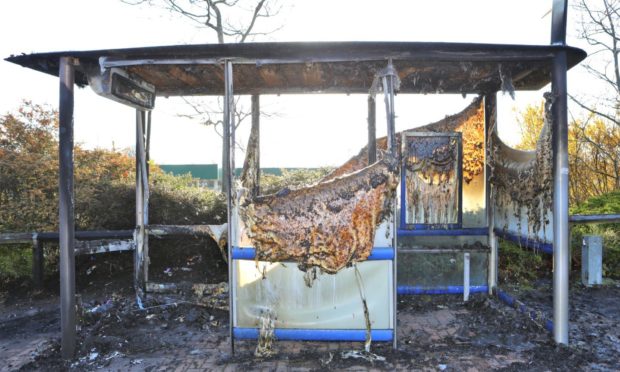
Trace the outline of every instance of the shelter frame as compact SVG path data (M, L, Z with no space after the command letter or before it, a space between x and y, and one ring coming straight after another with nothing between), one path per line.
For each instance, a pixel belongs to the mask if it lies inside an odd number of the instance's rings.
M488 118L493 118L495 103L493 94L502 88L501 81L506 76L497 76L497 66L512 72L512 81L516 89L538 89L551 79L554 98L552 136L553 149L554 279L554 340L559 343L568 343L568 275L569 271L567 127L566 70L585 58L584 52L566 45L566 22L567 0L553 0L551 42L549 46L496 45L433 43L272 43L241 45L210 45L197 47L185 46L77 52L63 52L13 56L6 60L59 77L60 85L59 103L60 123L59 146L59 217L62 356L67 359L74 355L76 334L75 313L75 233L73 209L73 86L88 84L87 71L94 67L101 69L116 67L128 69L135 75L142 74L160 85L157 95L176 95L182 92L193 94L228 95L226 109L230 117L232 101L232 72L233 62L245 75L254 68L270 74L275 69L287 69L307 78L313 72L324 79L307 80L307 84L288 87L277 80L255 80L256 85L238 84L237 94L256 94L308 92L324 92L363 93L368 90L367 73L392 57L395 67L417 64L425 67L438 65L438 69L424 76L412 73L403 80L401 93L451 92L484 94ZM147 280L148 246L148 138L144 144L145 115L143 109L136 114L138 145L142 144L137 161L137 195L143 195L136 208L137 213L136 250L142 249L143 261L136 263L136 281ZM223 62L228 80L225 84L193 86L166 72L170 66L220 67ZM493 225L489 223L484 234L488 234L491 250L489 285L491 291L497 284L497 247ZM350 81L350 86L337 86L333 77L349 68L358 68L359 79ZM231 155L234 135L231 117L225 120L228 132L226 144ZM472 82L473 70L485 77L484 81ZM232 210L231 190L227 190L228 216ZM234 170L232 154L224 166ZM446 79L442 73L453 74L461 79ZM373 123L370 100L368 123ZM472 234L471 230L451 233ZM229 237L235 233L229 225ZM369 140L374 134L369 127ZM393 100L386 103L393 108ZM233 251L229 245L229 258ZM492 192L486 200L492 200Z

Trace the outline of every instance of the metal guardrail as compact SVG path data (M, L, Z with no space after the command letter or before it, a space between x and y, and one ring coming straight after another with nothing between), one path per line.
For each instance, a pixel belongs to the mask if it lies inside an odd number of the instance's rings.
M0 234L0 245L5 244L28 243L34 240L45 241L59 241L59 232L21 232L19 233L4 233ZM133 230L103 230L101 231L75 231L75 240L117 239L133 239Z
M91 231L75 231L76 242L75 251L76 255L114 252L134 250L136 246L134 240L134 230L95 230ZM43 271L43 243L58 241L59 237L58 232L19 232L15 233L0 233L0 245L17 244L33 244L33 279L37 287L42 287ZM160 236L208 236L207 225L151 225L146 228L149 235ZM569 222L573 224L602 223L620 223L620 214L600 214L596 215L569 215Z
M620 223L620 214L598 214L596 215L573 215L569 216L569 222L572 223Z
M135 250L134 230L95 230L91 231L75 231L75 255L93 254ZM0 245L19 244L32 244L33 255L32 264L32 275L35 287L42 288L44 266L43 243L50 242L57 242L59 238L59 232L19 232L17 233L0 233ZM206 225L150 225L145 228L149 235L160 236L208 236L208 230Z

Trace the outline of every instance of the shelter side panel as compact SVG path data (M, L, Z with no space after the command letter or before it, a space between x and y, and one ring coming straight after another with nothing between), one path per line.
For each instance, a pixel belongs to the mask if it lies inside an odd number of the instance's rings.
M298 269L295 263L274 263L236 260L236 303L237 308L235 326L242 327L257 328L261 317L269 313L275 318L275 328L322 329L365 329L365 317L354 267L346 268L333 275L317 273L310 287L306 284L307 280L306 274ZM357 264L365 288L364 292L370 315L372 329L393 329L391 313L393 301L392 280L392 261L365 261Z

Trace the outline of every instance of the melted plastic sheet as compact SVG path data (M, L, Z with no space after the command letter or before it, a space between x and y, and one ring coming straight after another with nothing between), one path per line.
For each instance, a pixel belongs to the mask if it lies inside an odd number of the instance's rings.
M477 97L462 111L436 122L420 127L409 129L404 132L462 133L462 184L463 192L462 209L463 217L462 221L463 227L480 227L486 225L486 212L484 166L485 157L484 124L484 105L481 97ZM333 179L366 167L368 159L368 150L367 145L355 156L324 178L324 180ZM387 138L383 137L376 140L377 157L381 158L385 153L387 146ZM400 156L402 132L396 136Z
M240 214L246 228L247 233L256 249L257 259L273 262L296 261L300 269L305 271L311 268L318 268L324 272L333 274L355 262L366 260L372 250L377 228L389 215L397 182L397 162L387 157L370 166L348 175L307 187L294 190L284 189L276 194L256 197L251 200L242 200Z
M405 181L405 224L410 225L447 225L460 223L459 213L460 203L460 181L459 177L460 155L460 136L445 134L422 133L408 132L403 136L405 155L403 161Z
M546 93L544 125L537 143L535 151L522 151L511 148L503 143L493 128L489 140L488 147L490 151L491 181L493 188L495 226L513 234L537 241L552 241L552 229L547 227L552 223L552 196L553 179L552 172L551 123L551 107L553 103L552 94Z

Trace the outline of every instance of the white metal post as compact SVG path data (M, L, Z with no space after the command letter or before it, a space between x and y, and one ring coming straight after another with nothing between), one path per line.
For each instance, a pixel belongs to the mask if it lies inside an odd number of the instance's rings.
M234 331L235 295L235 284L234 265L232 257L233 223L232 217L233 201L232 183L234 168L234 132L235 128L234 121L233 71L232 62L227 60L224 66L224 82L225 86L224 107L224 142L226 157L226 161L223 165L225 178L225 187L227 202L227 230L228 236L227 243L229 287L229 333L231 344L231 352L233 355L235 350Z
M552 126L553 182L553 259L554 266L553 285L553 328L554 339L557 343L568 344L569 326L569 278L570 264L568 206L569 174L568 149L567 85L567 55L565 50L557 51L553 60L552 77L552 91L554 99L552 110L553 117ZM567 7L567 0L553 0L552 17L551 43L557 45L565 45L566 39Z
M498 285L498 240L495 234L494 213L494 208L493 187L490 181L491 175L492 148L490 148L492 133L496 130L497 118L497 106L496 93L489 94L484 97L485 127L485 182L486 204L486 215L488 230L488 243L489 247L488 266L488 292L491 296Z
M470 253L465 251L464 256L464 261L463 272L464 278L463 282L464 292L464 300L466 303L469 299L470 291Z

